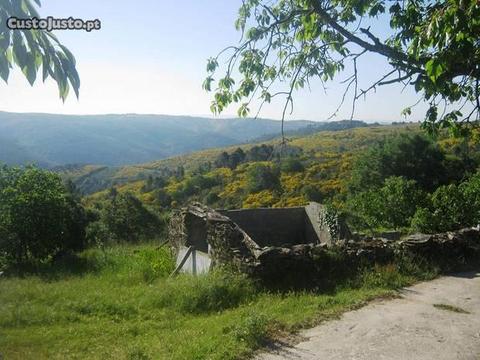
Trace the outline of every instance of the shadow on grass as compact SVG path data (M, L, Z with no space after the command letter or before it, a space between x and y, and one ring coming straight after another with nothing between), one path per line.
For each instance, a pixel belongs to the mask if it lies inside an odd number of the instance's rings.
M102 268L101 264L91 258L81 256L81 255L73 253L64 253L48 261L28 262L9 267L5 272L5 276L10 277L18 277L23 278L31 276L37 276L46 280L57 280L65 277L78 276L82 276L89 273L98 273Z

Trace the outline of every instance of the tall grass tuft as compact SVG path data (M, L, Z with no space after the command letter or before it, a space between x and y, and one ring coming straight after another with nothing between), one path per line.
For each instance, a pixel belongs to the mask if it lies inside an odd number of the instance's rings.
M192 314L215 312L234 307L251 300L255 297L258 291L255 283L244 275L231 273L219 270L206 275L201 275L197 277L193 277L188 275L182 275L164 282L159 290L158 297L155 302L156 306L173 308L181 312L194 313Z

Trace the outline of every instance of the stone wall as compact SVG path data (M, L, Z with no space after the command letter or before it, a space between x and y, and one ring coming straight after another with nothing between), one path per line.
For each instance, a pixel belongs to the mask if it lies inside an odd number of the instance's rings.
M391 240L383 238L359 237L353 240L347 227L337 218L330 215L325 208L316 203L305 208L281 209L263 209L236 211L216 211L200 204L192 204L174 214L170 223L169 234L171 245L178 250L183 246L193 246L198 250L209 253L213 266L231 266L241 271L270 282L275 281L282 283L283 279L295 277L299 282L306 281L319 267L315 259L333 249L353 261L386 262L393 261L396 255L404 253L421 257L436 263L455 264L467 263L476 259L480 261L480 229L475 228L434 235L415 234L399 240Z

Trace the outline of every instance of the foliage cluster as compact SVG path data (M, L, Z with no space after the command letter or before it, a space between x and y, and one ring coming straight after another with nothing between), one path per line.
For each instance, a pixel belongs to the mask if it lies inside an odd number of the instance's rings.
M135 242L160 236L165 222L131 193L118 193L114 188L110 193L108 198L103 201L97 201L93 207L86 207L82 202L81 196L71 181L64 183L58 174L32 166L21 168L0 166L0 263L1 267L31 265L50 261L84 249L90 245L103 245L109 242Z
M27 263L31 261L44 261L63 252L81 250L87 245L85 230L86 226L89 221L89 215L81 205L77 196L64 185L60 177L56 174L41 170L35 167L16 168L0 166L0 260L6 264L14 263L19 264Z
M129 192L119 193L115 188L111 188L106 199L95 202L94 206L96 218L89 225L87 229L87 235L92 243L103 245L113 242L127 242L131 243L158 238L162 233L165 224L164 219L154 212L146 207L136 196Z
M431 140L418 135L403 136L383 141L362 154L354 165L350 182L347 206L357 226L370 229L408 229L430 233L454 230L468 226L477 225L480 221L478 214L479 203L477 194L480 190L478 182L478 174L474 175L479 164L477 154L466 151L464 147L455 147L456 151L447 153Z
M286 99L281 119L293 111L295 90L311 87L314 82L327 90L327 83L346 71L349 75L342 83L345 87L344 95L339 101L339 108L344 104L346 97L352 100L351 119L355 115L356 101L383 86L399 83L412 86L420 99L429 104L424 120L424 127L433 132L448 126L455 133L461 133L465 125L480 119L480 85L478 29L480 24L480 6L476 0L441 0L377 1L327 0L323 1L307 0L247 0L242 2L235 27L243 34L239 44L225 48L216 56L209 59L207 65L207 77L203 85L205 90L214 92L211 107L212 112L220 113L231 104L238 104L238 116L247 116L254 101L258 99L262 105L278 98ZM384 60L389 68L361 89L359 79L361 72L357 66L358 62L372 54ZM382 23L388 21L391 31L385 36ZM411 106L403 110L404 115L411 115ZM465 111L465 104L470 104Z

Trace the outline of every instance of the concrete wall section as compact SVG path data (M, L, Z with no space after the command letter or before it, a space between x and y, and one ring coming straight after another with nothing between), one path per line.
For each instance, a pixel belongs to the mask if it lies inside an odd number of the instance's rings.
M296 208L246 209L238 210L219 210L221 214L227 216L238 225L261 247L268 246L282 246L306 243L312 241L307 241L307 232L309 240L313 238L311 229L307 230L306 216L304 207L298 207Z
M332 243L332 237L326 225L325 220L325 216L326 210L324 206L320 204L312 202L305 207L307 222L309 222L311 227L315 233L317 238L317 242L324 243L331 245ZM313 234L309 236L316 237Z

